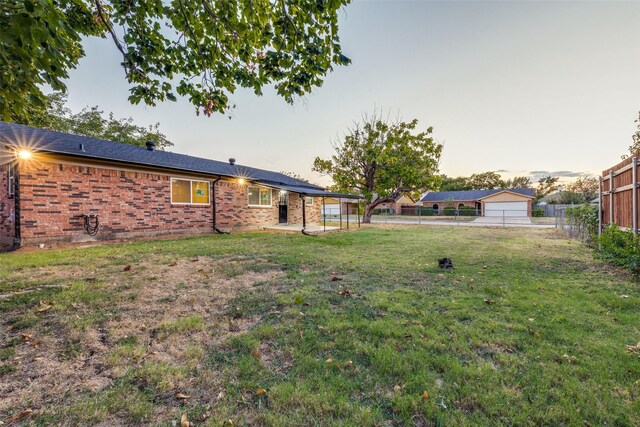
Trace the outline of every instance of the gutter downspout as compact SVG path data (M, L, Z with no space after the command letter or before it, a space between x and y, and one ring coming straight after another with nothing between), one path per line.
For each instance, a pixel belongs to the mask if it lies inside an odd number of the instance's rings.
M303 227L301 231L303 235L309 236L313 236L306 231L306 202L305 195L301 194L299 194L300 200L301 198L302 207Z
M230 232L226 231L221 231L221 230L217 228L216 205L216 194L215 190L216 184L221 179L220 177L213 181L211 186L212 188L211 194L212 198L212 213L213 231L217 233L218 234L230 234Z
M20 199L20 173L19 162L16 162L14 172L14 241L12 249L17 249L21 247L21 222Z

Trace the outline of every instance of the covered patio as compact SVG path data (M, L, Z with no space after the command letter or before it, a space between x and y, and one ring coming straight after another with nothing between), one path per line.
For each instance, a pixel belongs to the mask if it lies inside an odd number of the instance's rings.
M350 218L348 211L344 216L341 211L338 220L338 226L331 225L327 225L326 215L322 215L322 224L308 224L307 220L306 203L302 202L302 224L278 224L271 226L261 227L265 230L282 231L294 231L301 232L306 235L312 233L340 230L344 228L349 229L350 223L354 223L353 214ZM278 189L282 192L297 193L303 199L307 197L321 198L324 213L325 199L330 198L351 199L359 201L361 197L356 195L332 192L306 187L275 184L271 187ZM357 213L355 221L359 229L360 226L360 204L357 202Z

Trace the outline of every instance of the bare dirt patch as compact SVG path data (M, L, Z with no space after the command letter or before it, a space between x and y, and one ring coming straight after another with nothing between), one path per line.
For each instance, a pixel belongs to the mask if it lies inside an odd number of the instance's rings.
M38 315L41 319L35 327L14 331L9 325L8 316L0 321L0 330L7 331L0 340L0 347L17 341L15 355L7 362L17 367L14 372L4 375L0 384L0 419L8 418L27 407L41 413L65 404L70 396L103 390L132 369L138 368L149 362L190 369L199 367L203 364L205 350L222 344L230 336L244 332L260 320L260 316L244 316L235 312L227 303L239 294L262 286L270 292L279 289L276 280L284 274L279 270L251 271L256 259L233 258L219 259L201 257L182 259L164 264L149 262L134 264L126 272L122 266L105 267L96 272L67 266L57 266L19 271L21 277L73 280L99 277L101 291L111 295L110 304L93 303L90 297L62 306L54 304L54 308ZM189 389L191 380L181 377L180 389ZM89 279L83 292L90 295L94 283ZM197 398L198 390L191 389L189 393Z

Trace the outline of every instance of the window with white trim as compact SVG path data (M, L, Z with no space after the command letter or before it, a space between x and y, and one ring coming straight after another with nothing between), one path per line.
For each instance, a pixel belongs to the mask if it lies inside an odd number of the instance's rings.
M8 197L12 198L15 194L15 173L14 168L10 165L9 164L8 171Z
M247 186L248 206L272 206L272 193L271 189L257 186Z
M305 196L305 205L309 206L313 205L313 197L311 197L307 196L306 198Z
M171 204L178 204L207 205L210 203L209 194L209 181L205 181L181 179L175 179L171 178Z

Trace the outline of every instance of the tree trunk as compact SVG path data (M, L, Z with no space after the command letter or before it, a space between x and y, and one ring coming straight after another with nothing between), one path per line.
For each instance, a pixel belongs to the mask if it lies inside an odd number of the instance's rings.
M366 204L365 203L363 216L362 223L368 224L371 223L372 212L374 208L374 206L370 204Z

